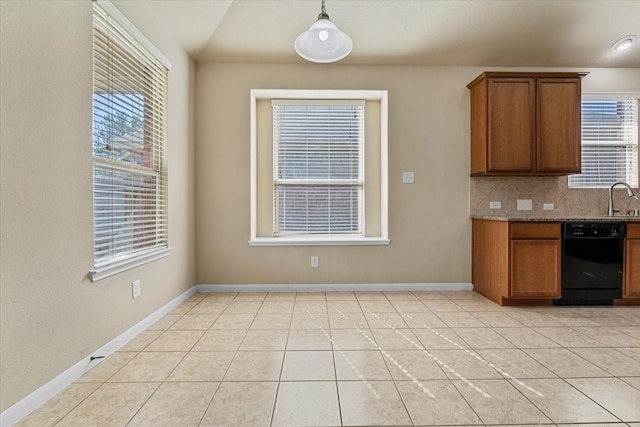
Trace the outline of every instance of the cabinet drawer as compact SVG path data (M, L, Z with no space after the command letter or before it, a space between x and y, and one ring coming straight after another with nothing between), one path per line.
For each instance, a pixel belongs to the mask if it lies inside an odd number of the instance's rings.
M626 237L629 238L635 239L636 238L640 238L640 223L628 223L627 226L627 233Z
M513 239L561 239L561 224L554 222L552 223L511 223L510 237Z

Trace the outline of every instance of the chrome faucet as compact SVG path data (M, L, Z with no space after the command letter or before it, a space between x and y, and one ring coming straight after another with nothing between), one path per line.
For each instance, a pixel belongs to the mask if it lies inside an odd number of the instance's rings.
M617 182L615 183L609 187L609 195L608 212L608 216L614 216L615 212L619 212L619 209L615 209L614 207L613 198L613 190L615 186L622 185L627 187L628 196L631 197L629 198L635 197L634 193L630 185L624 182Z
M629 208L631 204L634 200L639 201L640 201L640 199L638 196L634 195L634 196L628 198L628 201L624 211L625 212L627 216L640 216L640 209L636 209L630 210Z

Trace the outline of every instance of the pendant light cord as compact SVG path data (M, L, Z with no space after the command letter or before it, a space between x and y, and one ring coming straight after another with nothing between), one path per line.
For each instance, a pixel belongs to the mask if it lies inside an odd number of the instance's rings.
M321 12L318 16L317 20L324 19L330 19L328 14L326 13L325 4L325 0L322 0L321 7Z

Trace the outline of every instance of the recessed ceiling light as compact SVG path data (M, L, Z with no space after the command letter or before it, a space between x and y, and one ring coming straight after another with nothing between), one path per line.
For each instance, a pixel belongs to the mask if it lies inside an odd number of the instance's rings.
M617 53L621 52L630 48L637 38L637 36L633 35L629 35L620 39L614 43L611 47L611 51L615 53Z

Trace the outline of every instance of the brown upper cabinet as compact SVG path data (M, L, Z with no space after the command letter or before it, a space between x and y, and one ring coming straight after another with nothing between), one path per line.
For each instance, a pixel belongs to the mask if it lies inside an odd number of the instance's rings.
M510 72L485 72L467 85L471 92L471 175L513 175L517 176L536 175L563 175L581 172L581 79L587 73L532 73Z

